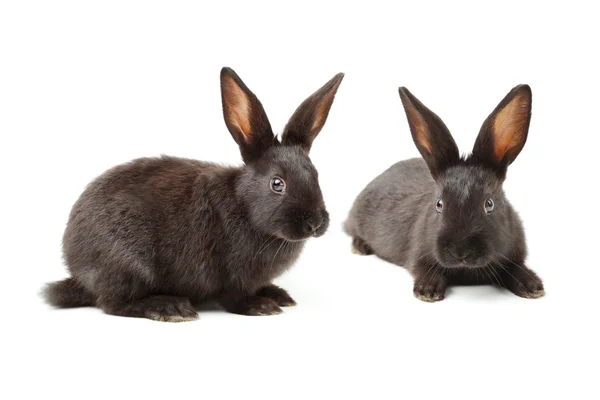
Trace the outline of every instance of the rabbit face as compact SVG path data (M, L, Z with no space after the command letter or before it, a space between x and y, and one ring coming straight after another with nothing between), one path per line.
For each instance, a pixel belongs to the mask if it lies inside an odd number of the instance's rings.
M326 210L318 180L318 174L307 154L300 146L285 146L279 145L271 148L256 162L249 166L244 184L239 186L249 208L249 214L254 225L265 233L292 241L302 240L323 235L329 226L329 216Z
M400 88L400 94L414 141L437 185L436 199L432 199L431 212L436 213L434 226L426 231L434 237L435 243L433 252L444 267L480 267L492 262L498 254L505 254L515 229L513 214L502 190L502 183L506 176L507 167L515 160L526 142L531 113L531 89L526 85L519 85L509 92L484 122L470 155L461 158L456 144L444 122L405 88Z
M269 121L260 101L248 88L234 71L225 67L221 73L222 100L225 122L232 136L240 148L241 155L246 165L243 169L242 179L237 183L237 195L244 199L244 204L254 227L264 233L291 241L298 241L324 234L329 224L329 217L325 207L318 181L318 174L308 155L314 140L324 125L337 90L343 78L343 74L338 74L305 100L296 110L286 125L280 140L273 134Z
M447 267L480 267L488 264L493 258L495 253L501 253L505 250L507 241L506 234L508 229L504 224L507 220L504 208L507 202L499 181L493 171L475 166L460 165L450 168L440 177L437 196L431 207L431 212L437 214L438 234L435 244L435 251L436 257L441 264Z

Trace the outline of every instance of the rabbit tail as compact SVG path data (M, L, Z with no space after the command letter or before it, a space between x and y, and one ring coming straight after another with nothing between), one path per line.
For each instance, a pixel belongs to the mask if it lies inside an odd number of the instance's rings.
M63 280L47 284L43 291L43 295L47 303L55 307L62 308L84 307L89 306L94 306L95 302L95 296L86 289L79 283L72 278L68 278Z

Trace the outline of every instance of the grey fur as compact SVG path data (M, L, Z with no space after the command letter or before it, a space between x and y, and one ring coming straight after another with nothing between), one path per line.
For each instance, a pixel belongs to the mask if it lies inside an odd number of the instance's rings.
M307 238L322 236L328 228L329 220L318 181L318 174L308 155L312 142L323 126L343 74L339 74L302 104L288 123L281 143L273 134L265 112L257 98L231 69L223 68L221 75L223 105L226 123L241 152L245 166L227 167L207 162L173 157L143 158L112 168L90 183L73 207L63 238L64 258L72 277L47 286L45 293L48 303L60 307L98 306L110 314L176 322L197 319L195 304L207 300L215 300L229 312L247 315L269 315L281 312L280 307L294 305L294 301L284 290L270 283L297 260ZM274 176L285 180L285 193L278 194L270 186ZM320 123L304 127L318 115Z
M414 130L415 142L420 151L428 156L398 162L369 183L356 199L345 225L346 232L353 237L353 246L362 254L374 254L387 261L406 267L415 278L415 295L422 300L431 301L442 300L448 284L499 284L524 297L536 297L544 290L540 279L524 265L527 250L522 222L506 198L502 186L505 169L514 159L504 160L500 166L476 145L472 156L461 159L453 139L443 122L405 89L401 89L405 108L419 106L406 111L412 128L418 128L419 121L425 121L427 126L436 126L435 134L427 132L427 137L433 150L430 154L415 135L421 132ZM521 86L513 89L487 120L491 120L516 95L525 96L529 88ZM494 132L486 122L479 135L478 143L493 141ZM494 199L494 210L486 214L484 206L488 198ZM443 198L444 206L441 213L436 212L436 201ZM418 122L409 118L416 108L420 117ZM519 139L524 143L526 132Z

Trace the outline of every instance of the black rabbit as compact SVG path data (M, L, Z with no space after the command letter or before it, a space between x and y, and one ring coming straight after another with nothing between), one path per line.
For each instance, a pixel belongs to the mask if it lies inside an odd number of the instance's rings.
M539 277L525 265L526 251L525 235L520 219L506 198L502 188L508 166L514 161L526 142L531 114L531 91L529 86L521 85L514 88L500 103L484 123L477 138L471 155L461 158L456 144L443 121L405 88L399 90L414 142L423 157L399 162L373 180L356 199L345 226L346 230L353 238L353 250L361 254L375 254L385 260L408 268L414 278L414 295L425 302L443 300L448 285L473 284L496 284L506 287L520 297L536 298L544 295L543 284Z
M262 105L232 69L223 68L221 72L222 103L226 125L240 149L245 166L226 167L207 162L171 157L143 158L112 168L89 184L72 209L63 240L64 258L72 277L48 285L45 289L46 301L57 307L97 306L109 314L174 322L198 319L195 304L205 300L215 300L229 312L246 315L268 315L280 313L282 307L296 304L286 291L270 282L294 263L308 238L322 236L330 223L318 181L318 174L308 155L313 141L323 127L344 74L338 74L299 106L284 129L281 141L274 135Z

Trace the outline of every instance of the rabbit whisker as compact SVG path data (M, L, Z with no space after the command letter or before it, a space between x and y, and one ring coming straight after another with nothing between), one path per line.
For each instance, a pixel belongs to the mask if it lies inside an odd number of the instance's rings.
M487 277L490 281L490 283L493 281L491 276L488 271L487 266L485 266L481 268L482 272L483 275L484 271Z
M254 261L258 255L265 251L267 247L268 247L279 237L275 236L272 238L267 238L263 243L255 255L252 260ZM264 244L267 243L266 245Z
M511 273L510 272L508 268L500 263L497 262L499 267L503 269L504 271L505 272L518 282L521 286L524 286L524 284L517 278Z
M513 265L519 268L529 276L530 278L535 279L527 270L518 264L511 260L507 257L502 254L496 252L496 254Z
M279 247L274 256L271 263L271 268L273 267L274 261L277 256L277 255L282 248L282 247L287 246L288 242L283 240Z
M499 286L504 287L501 277L499 276L497 271L494 268L494 266L489 266L490 271L494 277Z

